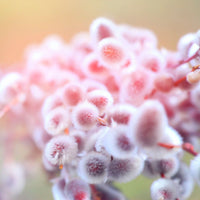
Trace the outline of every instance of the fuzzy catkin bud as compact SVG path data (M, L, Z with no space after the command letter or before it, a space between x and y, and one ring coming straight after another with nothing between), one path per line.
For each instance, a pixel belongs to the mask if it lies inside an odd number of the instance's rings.
M12 72L7 74L1 79L0 84L0 102L6 104L10 103L13 99L17 97L17 95L22 94L25 90L25 81L21 74L17 72Z
M69 119L69 114L67 110L61 107L58 107L47 114L47 115L44 119L44 127L48 134L49 133L51 135L57 135L63 133L66 128L68 128L70 122Z
M96 106L88 102L84 102L77 105L72 112L72 119L71 119L73 124L75 128L82 130L88 130L93 128L94 126L95 128L97 118L99 114L98 110Z
M110 107L107 112L107 120L109 124L112 124L114 122L118 124L128 125L131 118L135 113L136 112L136 108L130 104L129 104L123 103L125 104L116 104Z
M59 93L54 93L56 94L53 94L49 96L45 99L41 109L42 113L42 116L45 117L50 111L59 107L63 107L64 104L63 101L60 96Z
M163 92L169 92L172 88L173 90L174 82L172 75L171 75L167 73L161 73L157 75L154 81L155 88L160 91Z
M180 38L178 43L177 47L182 58L186 58L188 57L188 53L189 49L195 40L195 34L193 33L189 33L185 35Z
M86 79L82 82L83 86L87 92L88 92L98 89L103 90L107 90L106 86L100 82L90 79Z
M133 135L135 143L140 147L150 147L156 144L161 138L167 125L167 120L164 108L163 108L162 104L157 101L149 101L151 100L147 101L140 107L136 117L133 118L130 125L132 126Z
M63 101L66 105L74 106L76 105L83 100L84 96L84 91L82 87L79 83L75 83L71 82L73 83L69 83L64 86L61 93Z
M160 159L152 159L150 158L145 160L145 166L143 172L144 175L150 178L153 178L157 176L161 176L170 177L174 175L176 175L175 174L179 168L179 161L177 157L174 156L172 157Z
M108 38L101 40L98 45L98 53L100 61L110 68L114 66L117 66L118 69L120 66L120 65L124 64L127 58L126 52L122 44L117 40L113 38Z
M179 199L180 195L180 189L178 183L172 180L168 179L159 179L155 181L154 181L151 187L151 196L152 200L172 200Z
M122 83L120 89L120 97L121 101L125 102L130 103L135 106L141 105L145 99L146 95L150 94L153 88L153 74L150 72L145 71L147 70L141 69L137 69L139 70L135 70L129 74L125 78Z
M140 56L140 61L141 65L147 69L152 71L154 72L158 72L164 68L166 64L166 62L163 55L158 51L155 50L150 52L148 51L143 52Z
M73 138L67 135L60 135L51 139L46 145L44 155L51 164L56 165L63 165L69 162L76 157L78 149L77 146L77 144Z
M78 148L78 152L82 152L80 151L84 150L85 144L86 140L85 142L86 137L85 133L81 131L73 130L75 131L70 131L70 136L72 136L75 140L76 144L77 142Z
M82 70L85 75L91 78L98 80L103 80L101 79L108 75L108 70L105 66L101 64L97 58L98 57L94 54L89 54L85 59L83 63Z
M129 158L132 157L135 151L135 145L133 142L133 141L129 135L129 130L127 126L126 126L120 125L122 126L117 126L114 128L110 128L106 134L103 139L103 145L107 152L117 158L121 158L121 159L125 158Z
M110 162L108 170L108 179L113 181L124 182L128 182L134 179L139 175L140 175L144 167L144 159L137 155L133 155L132 158L128 159L117 159L115 158Z
M167 157L165 158L172 156L177 155L177 154L182 152L182 148L180 148L183 142L182 138L176 130L171 127L167 126L169 127L166 127L162 136L158 142L153 146L142 149L147 155L153 158L158 159L162 159L163 157ZM176 148L170 148L172 149L164 148L161 146L159 146L159 143L164 143L176 146Z
M99 18L95 20L94 20L90 27L90 33L92 41L95 45L100 41L105 38L109 37L113 37L115 34L115 30L116 28L114 23L108 19L104 18Z
M180 165L180 166L177 172L172 178L173 180L178 181L180 189L180 199L187 199L191 194L193 190L194 186L194 181L189 169L187 165L186 164L181 162Z
M195 69L197 70L188 73L186 77L187 81L191 84L192 84L196 83L200 81L200 69Z
M46 170L49 172L54 172L58 170L58 168L59 170L58 165L52 164L53 163L49 161L45 155L45 153L43 153L42 160L43 166L45 169Z
M139 54L144 50L148 49L149 50L155 49L157 45L157 39L154 33L147 29L139 28L134 28L130 26L124 25L119 26L121 35L125 40L127 45L133 50L135 54Z
M107 179L107 169L109 161L109 158L106 156L100 153L94 152L90 152L80 160L78 168L78 173L81 178L88 183L95 184L105 183Z
M65 196L69 198L69 200L89 200L91 199L91 195L89 185L85 182L79 179L76 179L72 180L68 183L66 184L65 189Z
M87 100L91 103L95 105L98 109L101 114L105 112L107 108L113 104L113 98L112 96L108 91L104 90L94 90L90 92L89 92L87 96Z

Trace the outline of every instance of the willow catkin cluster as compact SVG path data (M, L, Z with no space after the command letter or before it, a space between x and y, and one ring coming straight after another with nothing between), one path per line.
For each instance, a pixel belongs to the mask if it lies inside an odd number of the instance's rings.
M31 46L26 50L24 66L12 72L7 71L1 72L0 87L0 117L7 115L7 134L11 134L15 139L13 131L19 122L23 124L23 129L29 139L33 140L41 152L40 156L45 170L48 175L54 176L52 190L54 200L124 200L125 196L113 187L113 182L129 182L141 175L156 179L150 188L152 200L179 200L188 199L193 190L194 181L200 183L200 166L198 150L199 127L200 121L200 82L200 32L187 34L180 39L177 46L177 51L171 51L164 48L158 48L157 38L150 30L132 27L127 25L118 25L106 18L98 18L92 22L89 32L77 34L67 45L59 36L51 36L47 38L40 44ZM1 182L0 196L8 198L21 192L22 187L25 183L25 173L11 173L10 168L5 166L5 170L8 175ZM182 160L185 150L195 156L189 168ZM5 151L11 159L9 165L22 169L15 163L12 151ZM21 180L21 186L17 187L19 180ZM12 178L12 182L6 181ZM13 122L12 127L9 122ZM9 161L5 160L5 165Z

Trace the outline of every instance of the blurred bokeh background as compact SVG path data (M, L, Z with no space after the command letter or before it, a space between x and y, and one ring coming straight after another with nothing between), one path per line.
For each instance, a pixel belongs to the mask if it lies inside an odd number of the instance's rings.
M63 37L67 43L74 34L83 31L87 31L92 20L100 16L108 17L118 23L126 23L135 26L148 28L154 31L158 37L160 46L164 46L171 49L176 49L176 45L179 37L188 32L196 32L200 27L200 0L149 0L72 0L74 1L66 0L0 0L0 67L5 67L22 61L24 51L29 44L36 43L40 43L44 37L50 34L57 34ZM27 182L26 188L22 195L16 198L22 200L51 200L51 190L42 171L40 171L37 176L32 176ZM134 183L124 185L123 188L130 199L139 200L150 200L149 191L150 182L140 178ZM195 193L191 199L195 200L199 199L198 193Z
M175 49L178 38L185 33L197 30L200 26L200 11L199 13L200 4L200 0L178 0L174 1L170 0L153 0L149 1L145 0L72 0L74 1L66 0L0 0L0 64L4 66L18 62L22 60L24 50L28 44L39 42L46 36L50 34L60 34L67 42L76 33L82 31L87 31L92 20L99 16L109 17L118 23L127 23L135 26L146 27L151 29L155 32L159 39L161 46L165 46L172 49Z

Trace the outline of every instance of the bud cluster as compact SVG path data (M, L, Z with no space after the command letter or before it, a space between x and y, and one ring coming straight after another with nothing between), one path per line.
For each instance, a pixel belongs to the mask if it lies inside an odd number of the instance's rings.
M193 190L194 180L200 185L200 155L193 149L199 146L197 141L199 137L200 107L200 31L183 36L178 43L178 49L175 53L166 49L157 47L157 39L153 32L146 29L134 28L127 25L118 25L105 18L98 18L91 24L89 33L81 33L75 36L69 44L65 44L63 40L57 36L51 36L47 38L39 45L32 46L27 49L25 64L22 68L14 72L6 71L1 73L0 86L0 117L7 115L7 128L8 134L13 131L19 121L24 124L23 129L34 142L41 152L41 159L46 172L50 175L59 176L52 180L53 184L52 192L55 200L115 200L125 200L124 196L112 186L113 181L128 182L143 174L149 178L156 178L151 187L151 200L179 200L188 199ZM182 160L185 150L195 156L189 168ZM14 122L13 126L9 126L9 122ZM9 151L9 156L13 153Z

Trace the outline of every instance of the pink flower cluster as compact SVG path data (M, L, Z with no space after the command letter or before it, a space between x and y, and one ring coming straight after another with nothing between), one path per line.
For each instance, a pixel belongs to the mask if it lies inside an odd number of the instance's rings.
M200 185L200 156L197 152L199 148L198 142L200 126L200 69L200 32L187 34L179 40L177 51L173 52L163 48L158 48L156 36L151 31L126 25L117 25L113 22L105 18L98 18L91 24L89 33L81 33L75 36L69 44L65 44L63 40L56 36L51 36L45 39L42 44L29 47L26 53L24 67L14 72L2 72L0 83L0 117L7 115L7 132L18 126L19 121L24 124L24 129L34 141L36 145L41 151L44 168L48 174L56 174L57 178L52 180L53 184L52 192L55 200L125 200L125 196L113 187L112 182L128 182L142 174L150 178L156 178L151 187L151 194L152 200L179 200L188 199L193 190L194 180ZM195 156L189 168L182 160L185 150ZM2 188L13 188L18 181L14 181L8 186L5 180ZM13 193L21 191L21 187ZM14 122L11 127L9 122Z

